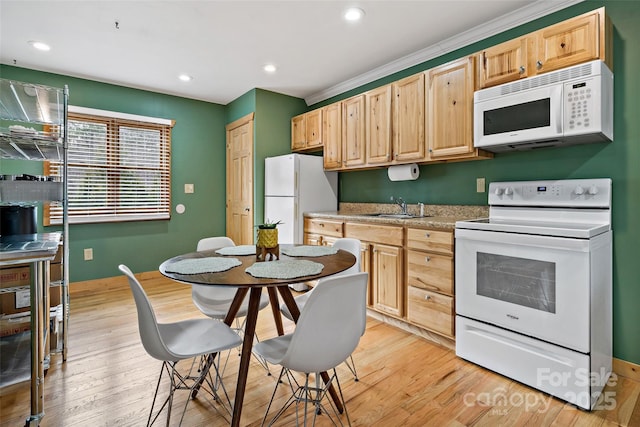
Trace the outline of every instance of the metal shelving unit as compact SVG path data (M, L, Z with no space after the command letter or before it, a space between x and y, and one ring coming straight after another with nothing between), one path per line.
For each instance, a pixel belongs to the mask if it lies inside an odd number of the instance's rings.
M62 182L34 180L30 181L0 180L0 204L10 203L61 202L63 207L62 237L64 242L62 263L61 298L62 309L61 354L64 362L67 357L67 343L69 295L68 289L69 279L69 249L67 136L68 87L60 88L5 79L0 79L0 158L39 161L51 160L62 163ZM43 306L48 305L49 267L51 249L37 251L27 245L36 244L56 233L34 234L33 240L18 249L7 247L0 258L1 265L12 265L22 262L32 263L31 310L31 367L31 413L25 425L39 425L43 415L44 375L42 370L45 350L42 342L49 327L49 317L43 322ZM44 300L39 293L47 291Z

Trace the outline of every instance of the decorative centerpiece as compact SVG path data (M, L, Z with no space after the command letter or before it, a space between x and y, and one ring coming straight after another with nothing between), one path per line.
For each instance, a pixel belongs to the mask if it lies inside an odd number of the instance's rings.
M269 259L279 259L279 253L278 234L277 225L281 223L281 221L272 222L268 219L264 224L258 225L257 233L256 254L256 259L265 261Z

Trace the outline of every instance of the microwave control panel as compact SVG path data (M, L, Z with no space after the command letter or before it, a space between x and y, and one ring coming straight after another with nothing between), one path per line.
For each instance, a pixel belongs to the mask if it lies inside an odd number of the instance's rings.
M564 135L569 137L573 135L584 135L587 131L600 132L608 137L606 139L612 139L613 129L613 74L605 67L601 67L601 74L593 75L564 82L563 87L563 100L564 104L563 119Z

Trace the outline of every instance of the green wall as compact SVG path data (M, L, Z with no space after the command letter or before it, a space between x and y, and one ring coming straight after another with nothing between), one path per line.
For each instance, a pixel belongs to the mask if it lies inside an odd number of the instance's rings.
M420 177L416 181L392 182L388 180L385 169L340 173L340 200L351 202L388 202L390 196L401 196L411 203L422 202L430 204L486 204L486 193L475 193L476 177L485 177L487 181L611 177L613 182L612 227L614 231L614 271L613 276L614 356L640 365L640 264L638 260L638 243L640 239L640 227L637 222L640 217L640 89L638 81L640 64L640 1L586 1L571 7L425 63L309 107L311 109L351 96L477 51L588 11L604 6L614 25L614 142L569 147L540 149L532 151L497 154L494 159L459 163L424 165L420 167Z
M226 108L220 105L85 80L45 73L9 66L0 66L0 77L61 87L67 84L69 88L71 105L110 110L134 114L172 119L176 121L172 136L172 207L180 203L185 204L186 210L182 216L172 211L171 220L97 224L71 225L70 230L70 281L74 282L118 275L117 265L124 262L135 272L156 270L161 261L177 254L194 250L198 239L203 237L225 233L225 132ZM41 163L7 160L0 160L0 173L41 173ZM83 248L93 248L94 261L83 261ZM195 183L195 194L184 194L184 183ZM29 170L22 169L28 163Z
M254 224L261 224L264 219L264 158L291 153L290 118L303 112L307 109L306 103L301 99L261 89L252 89L227 105L227 122L230 123L250 113L255 113L254 120Z

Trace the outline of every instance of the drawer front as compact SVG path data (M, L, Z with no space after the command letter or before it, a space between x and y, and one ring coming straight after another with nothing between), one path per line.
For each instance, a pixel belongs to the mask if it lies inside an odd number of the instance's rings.
M454 294L454 262L452 257L448 256L410 250L407 250L407 285L432 291L452 295Z
M339 221L315 218L305 218L304 223L305 232L314 233L337 237L343 237L343 222Z
M449 231L431 230L427 229L407 228L407 247L413 249L417 249L437 252L450 255L453 255L454 240L454 236L453 232Z
M403 246L403 228L399 226L393 226L373 224L347 222L345 225L345 237L355 238L360 240L374 243L378 243L395 246Z
M409 321L417 325L450 337L454 337L454 309L453 298L410 286L408 288L408 298L407 317Z

